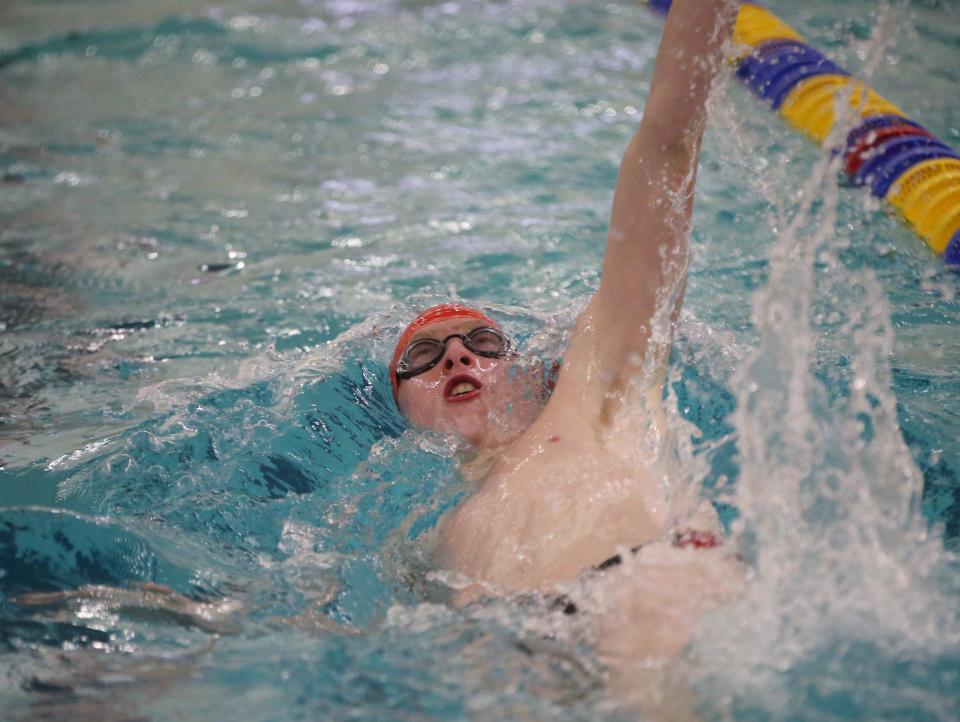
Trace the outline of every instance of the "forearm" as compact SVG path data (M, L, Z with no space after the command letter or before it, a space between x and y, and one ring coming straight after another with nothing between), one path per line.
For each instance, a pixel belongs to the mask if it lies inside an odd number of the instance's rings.
M739 5L738 0L673 0L659 46L651 88L638 133L648 135L662 147L669 149L688 149L695 154L704 125L706 104L711 85L722 64L724 45L731 36Z
M676 261L685 258L694 181L710 86L722 66L723 45L731 34L738 5L736 0L674 0L662 37L649 96L640 125L624 154L616 187L600 292L621 308L627 297L644 306L633 310L647 317L653 313L657 292L666 285L672 285L682 276L684 264ZM640 283L647 293L635 294Z

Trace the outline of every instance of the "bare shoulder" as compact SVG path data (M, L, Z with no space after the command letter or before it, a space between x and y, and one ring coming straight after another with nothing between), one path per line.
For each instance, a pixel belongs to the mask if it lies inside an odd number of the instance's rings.
M482 554L479 542L482 537L482 531L491 517L490 503L482 488L445 515L440 521L437 552L438 560L445 568L467 574L477 574L482 565L480 558Z

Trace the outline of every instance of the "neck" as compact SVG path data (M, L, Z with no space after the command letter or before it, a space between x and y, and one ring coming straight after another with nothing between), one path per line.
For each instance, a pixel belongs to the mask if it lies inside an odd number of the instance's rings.
M459 472L463 479L471 483L478 483L484 480L500 455L496 447L488 448L471 447L460 459Z

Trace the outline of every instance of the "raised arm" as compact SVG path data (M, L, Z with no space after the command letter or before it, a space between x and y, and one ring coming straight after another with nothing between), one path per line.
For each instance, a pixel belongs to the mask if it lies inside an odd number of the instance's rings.
M710 85L721 67L724 42L730 37L738 6L737 0L673 0L661 39L650 94L639 126L626 151L619 170L600 286L578 324L565 358L558 388L560 405L600 400L604 416L610 410L606 402L622 390L627 379L635 376L653 338L658 369L651 383L659 388L673 330L685 286L693 192Z

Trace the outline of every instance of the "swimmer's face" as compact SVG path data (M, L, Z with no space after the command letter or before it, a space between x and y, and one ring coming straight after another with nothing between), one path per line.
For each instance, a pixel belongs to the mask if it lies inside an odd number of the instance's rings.
M530 422L531 395L514 368L514 357L492 358L476 354L466 347L461 338L449 338L443 356L434 367L418 375L399 381L397 400L401 412L416 426L446 433L457 433L476 446L492 446L507 441ZM488 324L476 319L456 318L438 321L421 329L412 337L411 342L424 338L442 340L452 334L464 334Z

